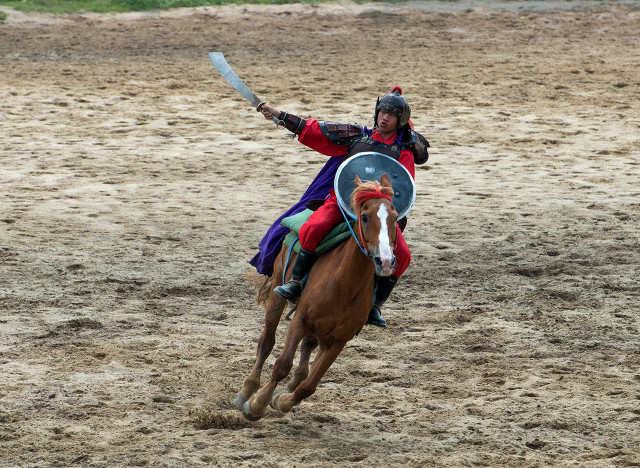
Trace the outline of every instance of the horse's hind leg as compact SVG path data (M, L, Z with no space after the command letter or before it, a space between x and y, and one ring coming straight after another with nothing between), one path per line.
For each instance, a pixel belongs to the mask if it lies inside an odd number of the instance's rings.
M308 377L298 385L294 392L290 393L281 393L274 398L271 404L273 408L285 413L290 411L297 404L314 393L319 382L345 346L345 341L334 342L330 347L320 349L315 359L310 373Z
M243 405L243 413L246 418L252 420L256 420L262 418L267 407L270 403L277 384L287 377L293 365L293 362L298 345L308 333L303 330L299 320L294 319L289 327L284 348L281 355L277 358L274 364L270 380L250 399Z
M260 388L260 378L264 363L272 351L275 344L275 338L276 330L287 301L271 291L268 301L266 309L264 329L259 337L255 363L251 372L245 380L243 386L234 403L238 409L242 410L244 403Z
M301 353L299 363L290 382L287 387L288 392L293 392L302 381L306 379L309 373L309 365L310 357L313 351L318 345L318 340L314 335L310 335L302 340L300 348Z

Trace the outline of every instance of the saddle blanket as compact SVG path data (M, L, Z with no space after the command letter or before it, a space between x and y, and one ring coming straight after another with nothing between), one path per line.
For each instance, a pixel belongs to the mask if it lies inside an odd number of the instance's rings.
M314 211L307 209L297 214L282 219L281 224L291 230L285 238L283 242L285 246L289 247L295 242L293 249L298 254L300 247L298 240L298 230L308 219ZM330 231L317 248L315 252L319 256L327 252L346 240L351 236L351 232L345 220ZM354 219L349 221L352 227L356 224Z

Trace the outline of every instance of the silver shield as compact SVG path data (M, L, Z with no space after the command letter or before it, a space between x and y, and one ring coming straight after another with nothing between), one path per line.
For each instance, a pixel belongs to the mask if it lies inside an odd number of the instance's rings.
M343 162L339 167L334 178L334 189L338 203L351 218L356 218L356 214L350 206L351 195L355 187L354 183L356 174L363 181L379 181L385 172L391 180L394 193L392 201L400 219L407 215L416 200L416 192L415 183L411 175L405 167L393 158L380 153L371 151L359 153Z

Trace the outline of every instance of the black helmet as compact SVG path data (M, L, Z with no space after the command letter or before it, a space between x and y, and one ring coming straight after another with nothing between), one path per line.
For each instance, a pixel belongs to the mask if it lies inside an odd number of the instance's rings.
M402 94L402 89L396 85L391 93L385 95L381 98L378 98L375 110L374 121L374 125L377 125L377 120L380 110L387 113L397 116L398 120L397 129L399 130L409 122L411 111L409 104Z

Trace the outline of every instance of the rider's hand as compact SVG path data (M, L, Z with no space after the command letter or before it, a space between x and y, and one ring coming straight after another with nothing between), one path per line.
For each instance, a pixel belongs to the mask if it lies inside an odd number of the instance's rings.
M260 111L267 120L272 120L273 117L279 118L280 114L280 111L271 106L267 104L262 104L264 105L260 106Z

